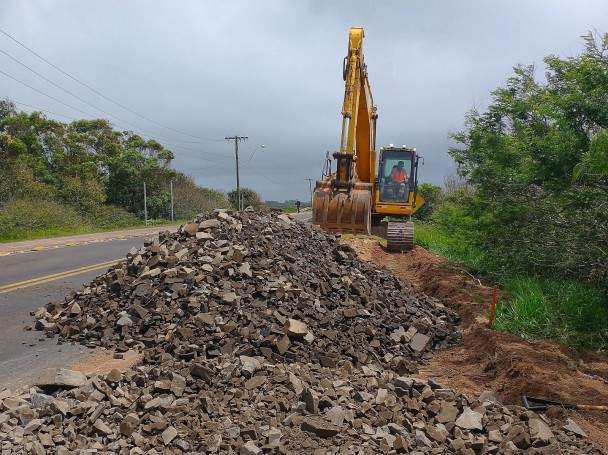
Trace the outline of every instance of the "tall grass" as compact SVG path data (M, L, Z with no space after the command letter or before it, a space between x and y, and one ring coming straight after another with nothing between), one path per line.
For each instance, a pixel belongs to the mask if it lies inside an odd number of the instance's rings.
M417 222L415 225L415 243L432 252L451 261L466 264L471 273L480 274L484 274L488 273L483 253L472 248L467 242L457 238L437 226L430 223Z
M603 350L608 349L608 310L605 293L587 284L565 280L545 279L530 277L516 277L507 280L504 286L510 297L509 301L497 307L495 323L495 329L515 333L528 339L556 339L573 348L585 347Z
M144 227L144 222L120 207L112 206L104 206L98 207L95 214L87 216L76 211L73 207L51 198L15 198L0 207L0 242L6 242L72 235L131 228ZM156 225L170 224L169 220L157 220Z
M5 204L0 211L0 241L10 241L41 238L50 236L67 235L73 233L83 233L89 231L93 228L92 223L84 218L72 208L51 199L22 198L24 199L14 199Z
M521 276L514 270L506 272L501 269L493 268L491 263L486 261L482 252L477 251L468 244L466 239L458 238L440 227L431 223L416 223L415 243L448 260L465 264L471 273L489 275L507 291L507 300L497 306L494 325L495 329L516 334L529 339L557 339L572 348L608 349L608 293L589 284L563 279L551 279L539 277Z

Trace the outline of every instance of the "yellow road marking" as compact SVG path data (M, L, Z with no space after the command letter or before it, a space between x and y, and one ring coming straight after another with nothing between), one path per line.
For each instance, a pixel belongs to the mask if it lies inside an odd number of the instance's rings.
M105 262L58 273L40 277L23 281L2 286L0 286L0 294L2 294L29 287L77 275L83 273L93 271L99 269L106 268L122 260L123 259L115 259Z
M43 251L47 249L46 247L42 246L38 246L33 248L32 247L32 251Z

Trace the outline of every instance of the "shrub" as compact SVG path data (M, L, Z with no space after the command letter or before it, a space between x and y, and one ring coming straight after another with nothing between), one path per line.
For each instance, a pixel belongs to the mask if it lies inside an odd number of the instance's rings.
M140 226L144 223L134 215L122 208L114 205L103 205L98 207L95 215L93 219L96 226L102 229L112 229L131 228Z
M90 222L77 213L72 207L62 204L52 199L36 198L15 198L6 203L0 210L0 241L8 241L49 236L64 235L91 230L92 226Z

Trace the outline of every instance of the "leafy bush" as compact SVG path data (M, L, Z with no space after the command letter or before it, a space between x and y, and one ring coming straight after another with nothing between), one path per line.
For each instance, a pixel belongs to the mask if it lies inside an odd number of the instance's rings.
M240 193L242 200L242 207L246 208L251 205L256 211L268 210L262 199L260 195L255 191L251 189L247 188L240 188ZM232 207L236 210L238 207L238 198L236 188L228 193L228 199Z
M59 198L65 203L75 208L79 213L99 217L97 212L102 210L103 205L106 199L104 186L98 180L85 180L81 178L68 176L64 178L58 191Z
M96 226L103 230L111 230L127 228L131 228L143 226L143 222L134 215L120 207L112 205L103 205L98 207L93 218L95 226Z
M608 286L608 166L605 161L608 156L608 105L605 100L608 95L608 34L597 39L590 33L585 38L585 51L580 55L565 59L553 56L546 57L546 81L536 81L534 65L517 66L505 86L492 91L492 102L485 112L471 111L466 118L464 131L450 135L460 144L449 149L457 164L459 173L475 191L457 202L464 218L472 222L467 225L459 224L458 237L468 229L467 239L485 254L492 270L506 276L513 270L548 278L578 279L600 286Z
M435 211L442 203L444 196L442 189L438 186L427 183L423 183L418 186L418 191L425 201L424 205L415 212L414 217L419 220L428 221L431 219Z
M225 195L219 191L201 187L196 185L192 177L179 173L175 177L173 188L174 192L174 215L175 219L192 219L201 213L213 210L217 208L226 209L230 209L231 207Z

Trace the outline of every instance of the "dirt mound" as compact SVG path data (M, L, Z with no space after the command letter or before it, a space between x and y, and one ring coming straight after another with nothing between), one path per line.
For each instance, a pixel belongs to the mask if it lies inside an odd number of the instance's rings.
M456 388L460 391L476 395L485 390L492 390L498 393L505 402L519 404L519 397L525 395L583 404L608 404L608 361L604 356L587 351L579 353L573 352L559 342L543 340L531 341L511 334L492 331L487 328L487 317L493 289L468 274L463 267L448 262L419 247L405 254L387 253L377 242L369 239L354 238L346 240L362 257L390 270L398 277L410 282L417 290L439 299L447 305L458 311L462 318L464 329L463 337L457 345L435 353L429 363L420 368L421 377L433 378L442 383ZM580 413L581 424L595 440L608 449L608 413L584 411Z

